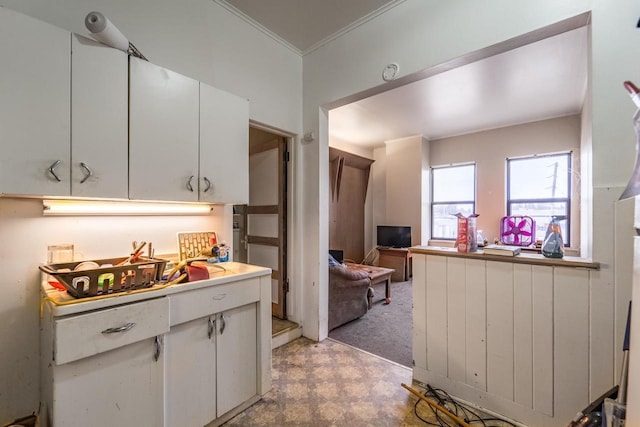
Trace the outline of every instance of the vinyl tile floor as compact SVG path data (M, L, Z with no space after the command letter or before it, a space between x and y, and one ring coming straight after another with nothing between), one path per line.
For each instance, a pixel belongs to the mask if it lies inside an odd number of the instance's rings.
M272 389L257 403L227 422L224 426L252 426L305 427L346 426L350 427L379 426L399 427L427 425L414 414L416 398L410 392L402 387L402 382L411 386L412 378L411 369L328 338L318 343L302 337L273 350ZM428 407L422 403L418 405L418 413L431 422L437 422Z

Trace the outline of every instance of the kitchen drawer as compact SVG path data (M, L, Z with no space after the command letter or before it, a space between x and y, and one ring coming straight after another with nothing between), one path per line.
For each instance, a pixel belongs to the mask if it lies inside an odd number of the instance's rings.
M260 297L260 283L259 278L247 279L176 294L169 296L170 302L170 318L171 326L175 325L247 304L259 301Z
M55 363L59 365L87 357L168 332L169 328L169 299L165 297L87 313L54 320L55 336ZM129 329L124 326L133 324Z

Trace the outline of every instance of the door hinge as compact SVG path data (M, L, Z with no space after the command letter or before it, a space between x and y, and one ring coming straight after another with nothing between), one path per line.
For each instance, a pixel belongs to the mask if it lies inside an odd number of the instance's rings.
M283 290L285 294L289 292L289 280L288 278L284 281L283 286Z
M287 150L283 152L284 162L289 162L290 160L290 152Z

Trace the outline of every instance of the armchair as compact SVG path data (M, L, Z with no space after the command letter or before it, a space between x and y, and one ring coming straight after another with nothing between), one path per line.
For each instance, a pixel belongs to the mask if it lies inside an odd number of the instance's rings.
M370 285L370 279L367 271L351 269L341 265L329 266L329 288L328 329L331 330L341 325L360 317L366 313L368 308L368 303L367 298Z

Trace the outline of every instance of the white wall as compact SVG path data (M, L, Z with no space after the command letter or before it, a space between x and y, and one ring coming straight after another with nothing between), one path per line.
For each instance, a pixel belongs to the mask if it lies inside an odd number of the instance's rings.
M85 15L93 10L102 11L151 62L249 99L251 120L292 134L300 134L302 103L302 60L300 56L248 24L211 0L180 1L172 0L0 0L1 5L79 34L89 35L83 24ZM177 231L208 230L228 230L227 241L231 242L231 217L221 220L210 217L142 218L115 218L106 222L103 218L65 219L40 217L41 205L35 200L10 201L0 198L0 266L3 273L3 297L0 301L0 313L3 319L0 330L0 424L36 411L38 406L38 310L39 276L37 265L46 260L46 246L52 243L75 242L78 257L112 257L129 250L131 240L153 240L158 253L178 251L174 236ZM290 268L295 272L299 271L300 258ZM15 43L20 44L20 34L15 34ZM296 246L301 245L301 238L296 236ZM293 286L300 280L293 276ZM301 191L299 186L294 186L296 193Z
M601 0L583 0L520 2L497 0L482 2L423 0L409 0L304 57L303 71L304 99L303 129L318 132L321 141L307 147L300 159L305 170L318 169L319 181L309 180L304 183L305 203L315 207L314 200L321 200L327 181L326 163L327 137L319 111L324 104L340 106L340 100L383 84L380 75L382 68L390 62L398 62L402 75L417 72L585 12L592 11L592 122L593 198L590 205L593 212L592 229L588 232L593 242L593 258L601 263L602 268L590 283L590 296L599 303L591 306L603 324L593 330L590 340L590 376L592 380L590 394L593 398L617 381L611 361L619 357L620 349L614 349L612 338L614 312L613 280L613 204L623 190L630 175L635 156L634 137L630 119L634 108L621 86L622 81L636 77L640 68L640 32L635 27L640 10L636 0L621 0L614 3ZM305 247L310 259L317 256L318 262L308 262L303 273L303 281L326 287L326 261L317 255L327 251L326 208L320 205L320 215L304 216L303 227L310 237ZM305 322L322 324L326 319L308 310ZM312 338L325 338L323 334L310 334Z
M430 153L432 166L437 166L475 161L477 178L476 201L476 212L481 215L478 218L478 229L483 230L484 236L490 241L500 236L500 220L506 213L506 158L565 151L572 151L574 167L572 172L573 202L571 208L572 215L571 222L579 227L580 211L576 196L580 195L581 176L580 171L580 146L581 130L580 115L575 115L535 122L437 140L430 141ZM577 226L571 233L571 247L579 248L579 235Z

